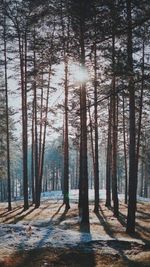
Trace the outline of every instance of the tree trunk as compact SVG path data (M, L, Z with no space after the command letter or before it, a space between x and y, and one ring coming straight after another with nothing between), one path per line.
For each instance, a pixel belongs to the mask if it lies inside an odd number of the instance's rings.
M145 40L143 40L142 55L142 75L141 92L140 96L139 111L139 115L138 126L137 137L137 141L136 158L136 163L137 181L138 179L138 171L139 155L140 145L141 133L142 119L143 103L143 98L144 82L144 69L145 59L144 61L145 53Z
M7 48L6 31L6 17L4 14L4 55L5 73L5 89L6 107L6 128L7 150L7 182L8 200L8 211L11 211L12 207L11 206L11 185L10 168L10 149L9 132L9 115L8 98L8 86L7 63Z
M35 153L35 208L38 208L40 205L40 193L39 176L39 158L38 151L39 153L38 146L38 138L37 121L37 94L36 77L36 53L35 46L36 42L35 37L35 28L34 30L34 50L33 54L34 58L34 121L35 125L34 129L35 131L34 135Z
M35 204L35 164L34 166L35 162L35 149L34 134L34 102L33 100L32 116L32 128L31 132L32 138L32 148L31 163L31 173L32 189L32 203Z
M129 90L129 130L130 137L129 150L129 200L128 205L127 226L127 230L126 228L127 233L131 234L135 232L135 223L136 203L137 182L136 158L135 133L136 135L135 128L135 93L134 89L133 72L133 58L132 31L132 27L131 6L131 0L127 0L127 25L128 29L127 34L127 42L128 62L128 68L129 82L128 86Z
M27 157L27 98L26 100L27 95L25 83L24 63L24 59L23 56L24 52L23 45L24 47L23 37L21 38L20 32L18 32L19 48L20 62L21 80L21 86L22 104L22 139L23 157L23 184L24 206L24 210L27 210L29 206L28 201L28 174Z
M95 39L94 46L94 115L95 121L94 125L95 133L95 161L94 170L95 168L94 175L94 185L95 197L94 212L98 212L99 210L99 162L98 139L98 120L97 103L97 48L96 41ZM96 29L95 31L95 36L96 34Z
M112 137L112 97L110 98L109 111L108 126L108 130L107 147L107 152L106 169L106 201L105 206L109 208L110 206L111 208L111 173L112 157L112 139L111 141Z
M118 217L119 209L118 197L117 186L117 116L116 107L117 103L116 98L116 84L115 69L115 37L113 33L112 44L112 70L113 74L112 83L112 94L113 92L112 99L112 112L113 116L112 121L112 159L112 194L114 206L114 216L117 217Z
M123 93L123 136L124 152L124 162L125 166L124 164L125 168L125 204L127 204L128 200L128 180L127 165L127 158L126 143L126 134L125 119L125 100L124 91Z
M67 211L70 207L69 202L69 149L68 132L68 63L67 56L65 56L65 79L64 83L65 91L65 113L64 136L64 204L66 205L66 209Z

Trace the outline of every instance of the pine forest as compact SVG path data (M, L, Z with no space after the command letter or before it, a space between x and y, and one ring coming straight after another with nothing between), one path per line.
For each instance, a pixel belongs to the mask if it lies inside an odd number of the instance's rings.
M149 0L10 0L0 0L0 267L96 267L150 267L150 4Z

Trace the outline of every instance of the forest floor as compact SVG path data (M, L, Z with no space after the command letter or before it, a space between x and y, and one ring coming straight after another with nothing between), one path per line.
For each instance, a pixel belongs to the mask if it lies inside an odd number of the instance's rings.
M150 266L150 203L142 202L137 204L136 235L130 236L125 233L125 229L127 210L127 206L120 201L120 209L119 220L113 217L113 213L111 209L106 208L104 201L100 201L100 209L98 214L93 213L93 204L91 200L90 205L90 229L82 229L79 224L78 209L77 201L73 200L71 203L71 208L66 212L61 199L43 199L40 208L36 209L31 205L28 211L24 211L22 201L13 202L13 208L11 212L7 212L7 203L0 203L0 267L56 267L77 267L81 266L86 267L103 267L107 266L112 267L121 267L130 266L139 267Z

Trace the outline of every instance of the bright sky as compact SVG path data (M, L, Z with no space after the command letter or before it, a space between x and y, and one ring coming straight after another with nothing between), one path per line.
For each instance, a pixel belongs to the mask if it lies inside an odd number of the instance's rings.
M15 135L20 138L22 129L21 122L21 91L16 89L19 88L18 82L18 78L12 77L9 81L9 106L10 106L16 111L14 116L13 117L16 123L16 128ZM57 104L62 104L62 102L64 98L64 89L62 85L60 85L62 82L64 78L64 63L62 63L55 67L55 75L52 77L51 82L51 86L57 88L56 92L50 94L49 102L49 106L50 108L54 108ZM82 67L76 62L75 63L70 61L69 64L69 81L70 83L75 85L76 86L80 86L80 84L84 82L89 80L89 74L87 69ZM63 122L63 116L62 112L58 111L56 116L58 117L53 119L55 120L54 127L58 127L62 126ZM50 130L50 136L53 138L57 136L56 132ZM9 75L13 74L10 70Z

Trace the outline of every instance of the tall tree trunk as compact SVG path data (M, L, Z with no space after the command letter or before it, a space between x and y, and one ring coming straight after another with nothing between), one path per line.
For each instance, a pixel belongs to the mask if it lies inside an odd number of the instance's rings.
M145 55L145 40L143 40L142 55L142 75L141 92L140 96L139 111L138 127L137 136L137 141L136 158L136 163L137 181L138 179L138 169L139 157L140 143L141 133L142 119L143 103L143 99L144 83L144 69L145 59L144 61Z
M63 179L63 201L66 207L66 211L67 210L70 208L69 199L69 147L68 128L68 52L69 46L70 24L69 17L66 19L67 25L65 25L65 21L63 17L63 13L62 0L61 2L61 19L63 43L64 61L64 68L65 66L64 73L65 77L64 82L65 98L64 117L64 160ZM68 10L68 2L67 0L66 4L67 12Z
M144 147L143 145L142 150L141 165L141 181L140 192L140 196L143 197L143 191L144 177L144 155L145 157L144 153L145 155Z
M89 120L90 132L91 146L92 156L93 168L94 178L95 176L95 160L94 145L93 134L93 130L92 119L90 109L90 101L88 101L88 106ZM92 183L92 178L91 180L91 185Z
M94 170L95 168L94 175L94 183L95 199L94 208L94 212L98 212L99 210L99 161L98 144L98 120L97 103L97 49L96 38L95 36L94 46L94 117L95 121L94 125L95 133L95 163ZM95 31L95 35L96 35L96 29Z
M65 57L65 79L64 83L65 91L65 113L64 136L64 204L66 205L66 209L68 209L70 208L69 201L69 149L68 132L68 60L66 55Z
M46 102L45 117L43 133L43 141L41 138L41 149L40 153L39 170L39 195L40 193L39 197L40 199L41 191L42 184L43 172L44 164L45 148L46 137L47 123L48 114L49 100L50 87L51 71L51 65L49 68L49 73L48 82L47 91Z
M117 103L116 98L116 84L115 69L115 37L113 32L112 45L112 70L113 74L112 83L112 94L113 92L112 99L112 111L113 115L112 122L113 126L112 124L112 194L114 206L114 216L118 217L119 209L118 197L117 186L117 116L116 107Z
M21 82L21 87L22 105L22 139L23 157L23 182L24 206L24 210L27 210L29 206L28 201L28 175L27 156L27 117L26 111L27 107L27 98L26 100L27 94L25 86L24 61L24 51L23 46L24 48L23 36L22 39L19 30L18 31L19 49L19 50L20 60Z
M137 181L137 173L136 166L137 168L136 159L136 153L135 138L136 140L135 133L136 135L135 128L135 93L134 89L133 70L133 54L132 33L132 22L131 9L131 5L132 1L131 0L127 0L127 43L128 61L128 65L129 85L128 83L129 91L129 127L130 127L129 131L130 135L129 152L129 200L128 205L127 226L127 230L126 228L127 233L131 234L135 232L135 223L136 203Z
M110 99L110 103L108 109L109 109L108 126L108 130L107 147L107 151L106 168L106 201L105 206L109 208L110 206L111 208L111 174L112 158L112 139L111 141L112 137L112 96Z
M124 91L123 93L123 136L124 152L124 158L125 174L125 204L127 204L128 198L128 180L127 165L127 158L126 143L126 134L125 119L125 100Z
M25 123L24 130L24 143L25 141L24 147L25 167L24 166L25 175L24 184L25 200L25 204L24 206L25 210L28 209L29 206L28 201L28 122L27 105L27 33L25 29L24 46L24 65L24 100L24 125Z
M38 151L39 153L38 146L38 137L37 120L37 92L36 75L36 71L37 73L36 66L36 49L35 44L36 46L35 33L35 28L34 31L34 49L33 53L34 59L34 121L35 125L34 129L35 131L34 135L35 153L35 208L38 208L40 205L40 194L39 177L39 156Z
M32 127L31 131L32 141L32 148L31 163L31 173L32 189L32 201L34 205L35 203L35 164L34 166L35 162L35 149L34 134L34 102L33 100L32 116Z
M79 201L78 205L79 209L79 216L81 217L82 201L82 175L83 177L82 170L83 170L82 165L83 158L82 153L82 126L81 128L82 120L82 114L80 110L80 144L79 151L80 149L79 154ZM82 104L81 99L81 91L82 89L80 85L80 108Z
M89 223L89 212L88 193L88 175L87 156L87 118L86 99L86 85L84 81L81 86L81 104L80 108L81 118L81 140L82 160L82 164L81 166L82 170L81 174L82 186L82 199L81 218L81 224L85 224L88 225ZM81 65L84 69L85 67L85 54L84 35L84 20L83 22L81 18L80 31L80 37L81 57Z
M7 148L7 182L8 200L8 211L11 211L12 207L11 206L11 185L10 168L10 148L9 131L9 114L8 97L8 83L7 66L7 48L6 31L6 17L4 14L4 32L3 30L4 38L4 54L5 72L5 89L6 107L6 130Z
M82 208L81 219L81 223L86 224L90 223L89 222L89 215L88 196L88 178L87 159L87 126L86 107L86 87L84 83L81 87L82 92L81 101L82 105L81 106L82 119L81 123L82 135L81 137L82 139L81 143L82 147Z

